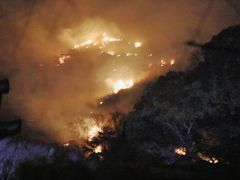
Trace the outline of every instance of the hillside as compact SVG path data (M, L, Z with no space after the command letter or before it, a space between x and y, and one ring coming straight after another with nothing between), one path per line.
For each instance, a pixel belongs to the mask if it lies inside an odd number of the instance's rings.
M212 163L225 164L235 164L239 162L240 140L240 42L240 26L234 26L222 31L219 35L213 37L211 41L202 46L200 54L196 55L194 61L198 61L197 57L201 56L202 61L193 69L185 72L170 72L165 75L160 77L156 82L150 84L145 90L141 99L135 106L135 110L128 114L125 126L125 133L128 143L139 152L140 156L149 155L161 160L169 164L175 163L178 159L183 157L177 152L180 150L186 153L184 157L188 159L187 162L202 160Z
M213 37L211 41L201 46L201 50L196 52L192 58L193 65L186 72L170 72L147 85L140 99L134 106L134 110L125 116L117 113L111 118L116 120L119 116L123 122L123 126L118 127L116 136L107 131L102 134L96 141L109 143L109 148L98 156L98 154L88 159L82 156L82 152L74 146L68 148L55 146L33 144L25 142L19 142L9 139L0 140L0 150L5 152L0 155L1 163L0 179L79 179L134 179L170 179L239 179L240 143L240 54L240 26L234 26L222 31L219 35Z

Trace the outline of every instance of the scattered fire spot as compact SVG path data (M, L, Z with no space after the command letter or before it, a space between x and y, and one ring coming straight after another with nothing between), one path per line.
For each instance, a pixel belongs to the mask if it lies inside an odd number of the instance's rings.
M142 46L142 42L137 41L137 42L134 43L135 48L140 48Z
M134 84L133 80L125 80L119 79L121 80L116 80L118 81L114 82L113 87L113 91L114 93L118 93L119 91L123 89L127 89L131 88Z
M185 156L187 152L186 148L184 147L179 147L175 149L174 152L179 155L181 156Z
M68 142L66 143L63 144L64 147L68 147L70 145Z
M59 58L59 64L57 65L64 64L67 59L70 59L70 56L68 55L61 55Z
M98 133L102 133L103 131L99 126L95 125L91 127L88 132L88 141L90 141L90 142L100 134Z
M170 62L170 65L173 66L175 64L175 60L172 59Z
M210 157L200 152L196 155L198 155L198 157L205 161L206 161L212 164L216 164L220 161L218 159L214 157Z
M97 154L104 152L103 151L103 147L100 145L99 145L93 149L93 152Z

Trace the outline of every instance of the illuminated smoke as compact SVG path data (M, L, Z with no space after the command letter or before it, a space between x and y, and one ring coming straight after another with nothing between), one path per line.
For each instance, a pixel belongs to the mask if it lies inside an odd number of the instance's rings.
M133 80L116 80L118 81L114 82L113 87L113 91L114 93L118 93L120 90L125 89L131 88L134 84Z
M136 48L140 48L142 46L142 42L135 42L134 45Z
M95 125L93 125L93 126L89 128L88 135L88 141L90 141L90 142L100 134L98 133L102 133L103 132L101 128L99 126Z
M0 73L10 79L12 89L2 108L7 107L7 114L17 115L24 119L24 123L33 129L37 129L47 134L43 139L47 140L51 139L66 142L72 133L68 128L69 124L79 117L86 117L91 113L97 98L119 91L113 85L120 80L131 83L121 83L122 89L137 85L140 80L145 80L150 77L165 73L170 69L180 69L188 64L184 59L185 41L191 39L198 21L207 4L203 1L193 0L181 0L165 1L161 0L152 2L140 0L114 2L106 0L78 1L70 1L61 0L57 1L1 1L1 20L0 29L1 35L0 48L1 60ZM219 1L216 6L216 10L203 27L204 31L198 38L203 41L207 40L214 34L225 27L238 22L231 10L224 3ZM79 123L80 136L87 138L88 133L84 131L85 120ZM225 16L226 12L231 15ZM138 93L134 92L131 97ZM134 101L128 103L133 105Z

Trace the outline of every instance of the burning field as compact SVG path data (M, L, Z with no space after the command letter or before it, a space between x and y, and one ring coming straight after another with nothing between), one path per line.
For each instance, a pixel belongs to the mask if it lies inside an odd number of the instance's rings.
M89 66L92 60L97 61L97 66L94 70L95 77L94 78L95 82L92 82L91 96L86 103L90 104L86 106L88 111L83 114L79 114L79 117L75 117L75 126L73 126L73 130L77 130L72 138L74 143L79 142L75 138L85 138L89 144L100 134L103 133L103 128L108 128L114 130L112 119L108 114L119 111L125 113L129 112L136 101L139 97L141 93L132 94L133 98L129 101L128 99L124 98L112 103L108 100L115 97L121 91L130 89L137 84L137 86L144 86L139 84L147 78L152 79L156 76L173 68L175 64L175 58L155 57L152 51L146 47L143 41L139 40L132 40L127 34L120 31L116 26L102 20L97 19L87 21L75 29L65 29L59 36L63 43L69 44L71 48L64 51L59 56L55 67L64 70L68 66L72 66L81 62ZM102 153L104 144L100 144L92 149L93 153ZM119 103L124 102L125 107L121 106L121 105L115 109L114 104L121 104ZM159 58L160 62L154 64L155 58ZM104 116L100 121L98 116ZM65 143L65 147L69 145L69 143ZM91 69L87 69L91 72Z
M116 24L97 18L84 21L75 27L62 29L56 37L62 47L59 52L54 52L52 57L48 57L40 62L38 58L42 59L42 57L35 57L31 62L21 63L23 57L26 62L31 56L31 52L24 52L24 58L18 49L16 53L16 66L20 65L18 75L12 77L13 87L21 87L20 89L14 88L7 106L19 116L27 120L27 125L33 128L41 129L46 135L43 140L49 136L59 142L66 142L72 139L73 124L78 120L78 127L79 135L87 139L88 134L91 130L90 126L97 123L93 116L100 114L108 117L108 120L104 120L105 126L111 127L111 120L108 114L117 111L126 113L130 111L138 98L143 87L142 82L149 81L175 67L175 56L161 56L157 54L144 42L144 37L133 38L127 33L122 31ZM115 102L108 101L122 90L127 90L137 85L137 92L132 94L130 98L122 98ZM16 102L21 102L21 106L15 106ZM45 45L38 47L42 51ZM119 104L118 108L113 106ZM104 104L107 99L107 105ZM101 127L96 128L101 129Z
M219 47L225 52L232 48L221 45L232 45L237 35L223 42L219 40L220 45L201 43L210 41L212 37L223 29L240 21L236 2L221 0L208 0L200 2L196 0L150 1L139 0L112 2L105 0L81 1L73 0L46 1L32 0L0 1L0 76L10 80L10 93L3 98L0 116L5 121L19 116L22 120L22 133L11 140L0 141L0 151L2 146L9 150L19 148L25 154L11 164L18 164L37 143L42 158L47 159L44 163L55 162L56 158L61 156L71 161L75 163L81 161L90 160L88 168L96 170L96 166L90 163L103 163L97 171L106 173L104 168L112 167L114 172L116 166L134 168L125 161L141 161L139 168L144 172L145 166L151 166L155 163L172 164L180 162L181 166L186 162L192 165L200 161L208 165L229 164L228 156L224 157L225 149L220 145L228 142L225 135L218 136L220 129L225 132L230 132L215 122L216 118L221 122L227 115L231 120L229 127L235 123L234 119L239 105L232 99L238 99L237 87L237 79L234 86L230 83L236 76L229 73L226 81L221 65L227 72L232 64L225 64L220 59L237 59L235 55L236 46L232 57L227 53L221 56L217 54ZM230 133L229 138L238 137L237 128ZM34 149L31 154L36 155L38 150ZM220 63L215 63L217 56ZM226 88L220 85L225 82ZM84 166L77 164L75 168ZM234 36L230 32L227 36ZM23 147L22 142L27 143ZM12 150L16 154L20 152ZM157 168L151 167L151 171ZM119 163L110 164L115 161ZM215 123L216 127L211 125Z

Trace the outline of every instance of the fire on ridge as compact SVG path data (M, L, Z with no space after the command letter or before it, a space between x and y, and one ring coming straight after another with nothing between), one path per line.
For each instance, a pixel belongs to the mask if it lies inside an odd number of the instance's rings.
M103 60L106 66L100 76L101 80L103 83L101 86L108 89L107 93L100 95L103 97L108 94L116 94L120 91L126 89L132 88L134 84L138 82L139 77L147 71L151 71L152 67L161 68L168 68L175 65L175 59L171 58L161 58L158 60L158 64L154 63L157 57L155 57L153 52L145 47L144 41L140 40L131 40L134 39L124 36L120 33L111 33L111 31L106 31L99 29L94 29L93 32L85 32L81 38L72 41L71 46L58 57L58 60L56 65L60 68L64 68L65 65L74 61L78 61L76 57L73 57L75 52L77 53L86 52L94 54L102 60ZM98 119L90 118L91 120L86 116L84 119L90 121L85 123L87 126L83 135L80 130L78 135L80 138L84 137L87 142L91 144L102 133L104 133L103 126L98 123L96 123ZM104 144L99 144L92 149L92 153L98 154L104 152ZM140 67L143 65L138 63L140 59L144 59L145 63L144 68ZM68 142L63 145L67 147L72 144ZM103 105L103 101L101 101L97 104ZM134 65L130 64L135 61ZM110 67L108 64L109 62L111 65ZM132 73L136 71L137 73Z

